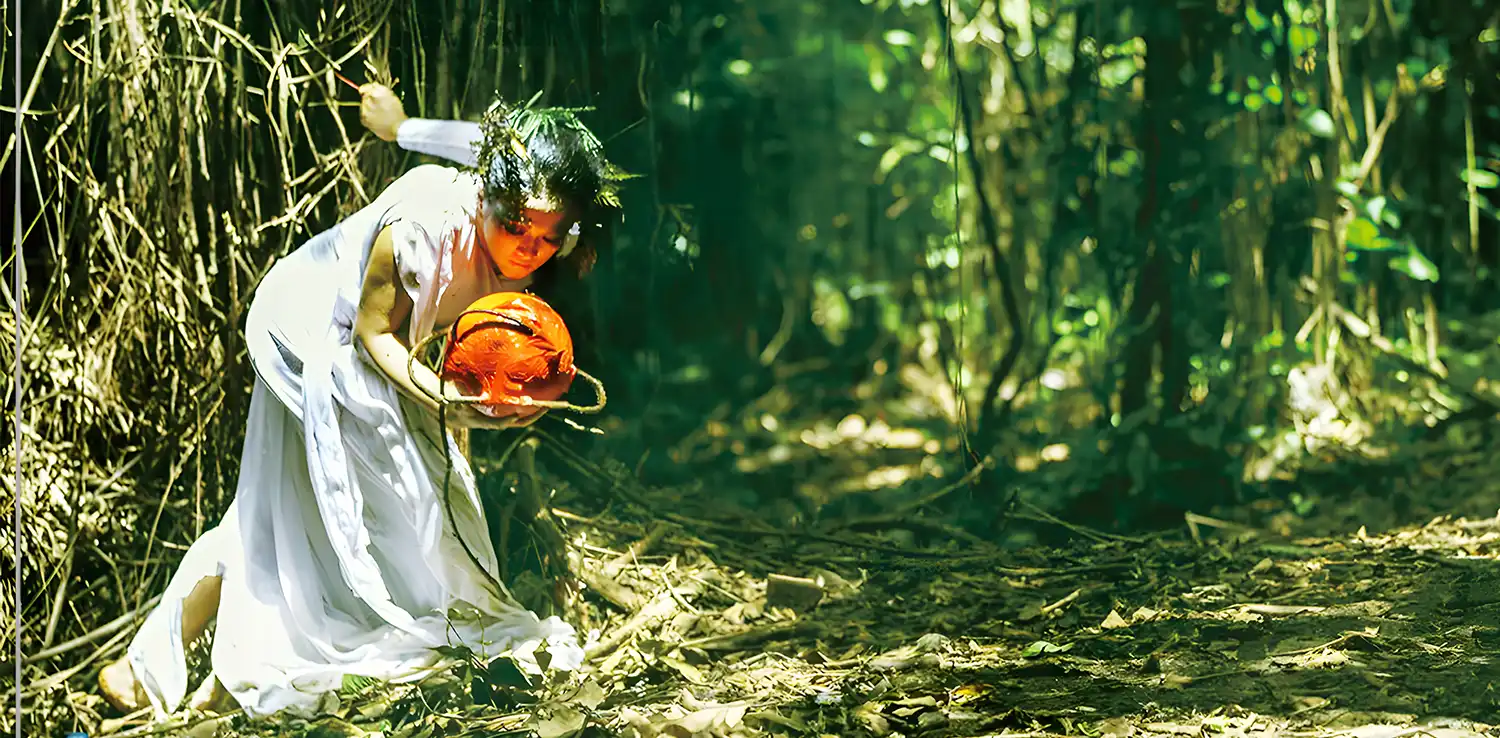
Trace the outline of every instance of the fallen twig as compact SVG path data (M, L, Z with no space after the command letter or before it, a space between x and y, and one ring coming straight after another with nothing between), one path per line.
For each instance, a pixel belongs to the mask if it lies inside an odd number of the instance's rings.
M739 632L706 637L686 641L680 644L680 648L695 648L703 650L737 650L778 637L789 637L814 630L815 626L808 622L799 620L763 627L754 628Z
M586 650L585 657L589 660L595 660L608 655L617 649L638 632L650 625L668 619L679 611L678 597L686 595L695 596L701 592L702 584L690 581L674 592L669 588L660 592L644 607L606 638Z
M920 498L898 506L890 511L879 515L869 516L835 524L824 530L828 531L845 528L898 523L902 522L915 511L933 504L954 491L970 484L986 470L994 467L993 457L985 457L985 459L957 480Z
M1083 592L1082 588L1074 590L1070 593L1057 601L1046 605L1039 609L1040 614L1045 615L1050 614L1060 609L1077 600Z
M87 633L23 658L24 663L31 664L49 659L68 652L111 634L131 624L155 606L160 599L160 595L156 595L145 602L142 606L111 621ZM0 662L0 671L8 671L14 668L14 661Z
M125 645L127 632L122 631L113 636L103 645L90 655L63 671L50 675L27 686L22 693L23 697L29 698L34 697L52 687L63 683L85 669L101 657Z
M612 578L617 576L624 566L635 563L652 547L662 539L671 527L663 522L657 521L644 537L632 543L627 550L606 564L603 568L603 573L607 576Z
M1019 504L1023 505L1030 511L1031 515L1018 515L1014 514L1011 516L1026 519L1032 519L1057 525L1087 538L1098 541L1112 540L1136 544L1142 543L1142 539L1099 531L1063 520L1026 501L1019 501Z
M154 723L115 733L101 733L100 738L144 738L181 731L188 735L218 735L217 729L201 733L192 729L209 724L227 724L243 712L240 708L233 711L219 714L191 714L161 723Z

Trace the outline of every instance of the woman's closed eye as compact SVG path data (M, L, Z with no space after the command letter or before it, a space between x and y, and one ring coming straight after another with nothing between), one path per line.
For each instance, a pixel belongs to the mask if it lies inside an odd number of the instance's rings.
M525 230L519 223L509 222L504 225L506 231L513 236L522 236L525 232Z

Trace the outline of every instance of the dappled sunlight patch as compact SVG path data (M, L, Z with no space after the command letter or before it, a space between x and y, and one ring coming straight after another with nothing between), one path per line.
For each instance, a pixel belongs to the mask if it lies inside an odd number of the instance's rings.
M1325 648L1307 652L1271 658L1269 663L1282 668L1306 668L1313 669L1338 667L1350 664L1351 660L1347 653L1341 650Z
M1360 546L1382 549L1404 549L1447 553L1455 558L1492 559L1500 558L1500 513L1491 518L1474 520L1441 516L1420 527L1400 530L1381 535L1372 535L1363 527L1354 535L1354 542Z
M882 467L860 476L844 480L828 489L836 494L845 494L897 487L922 474L921 466L910 466Z
M470 665L411 686L350 684L343 713L327 720L270 726L235 723L231 735L356 736L443 738L520 731L536 738L586 738L605 735L706 738L821 735L938 736L1332 736L1480 735L1495 703L1483 693L1448 690L1441 685L1500 680L1500 668L1488 657L1500 626L1480 608L1447 609L1442 592L1479 595L1464 561L1438 565L1433 553L1320 539L1286 543L1163 536L1145 542L1087 541L1059 550L1000 551L985 543L934 559L873 533L806 534L690 518L672 506L674 491L640 488L621 472L608 478L644 506L607 514L562 514L585 589L576 616L588 637L586 669L574 678L549 682L508 670L502 662ZM1420 722L1421 714L1452 716L1452 720Z
M821 421L802 431L798 436L801 442L815 449L827 450L846 443L854 444L856 450L864 448L917 449L926 447L930 441L923 432L914 428L893 428L880 418L868 422L862 415L852 414L845 417L832 427Z

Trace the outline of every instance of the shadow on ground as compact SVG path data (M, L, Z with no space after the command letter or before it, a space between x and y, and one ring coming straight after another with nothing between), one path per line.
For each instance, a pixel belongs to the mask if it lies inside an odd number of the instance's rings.
M571 612L590 638L588 670L575 680L520 688L496 681L497 664L460 666L448 677L413 686L351 685L338 718L251 724L235 716L210 719L186 715L171 726L79 722L95 735L268 735L413 737L524 734L553 738L576 735L688 736L829 735L922 736L1342 735L1368 737L1494 735L1500 698L1500 519L1435 519L1421 526L1304 537L1222 522L1153 538L1127 539L1090 532L1072 548L1005 551L972 541L922 551L897 545L910 537L776 528L748 519L703 519L669 490L646 490L611 472L593 472L612 493L600 509L568 508L576 490L560 489L557 514L579 554L573 566L588 587Z

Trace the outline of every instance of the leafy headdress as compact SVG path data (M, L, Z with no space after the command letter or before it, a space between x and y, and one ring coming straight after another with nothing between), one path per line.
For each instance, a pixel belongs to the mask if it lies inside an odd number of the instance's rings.
M492 104L479 121L483 137L477 152L477 174L483 182L486 204L501 222L518 221L529 198L540 197L561 206L576 223L556 258L566 261L576 249L580 271L586 271L592 260L594 237L619 210L618 184L630 176L606 160L602 143L576 116L587 108L537 107L538 94L522 106L511 106L499 100Z

